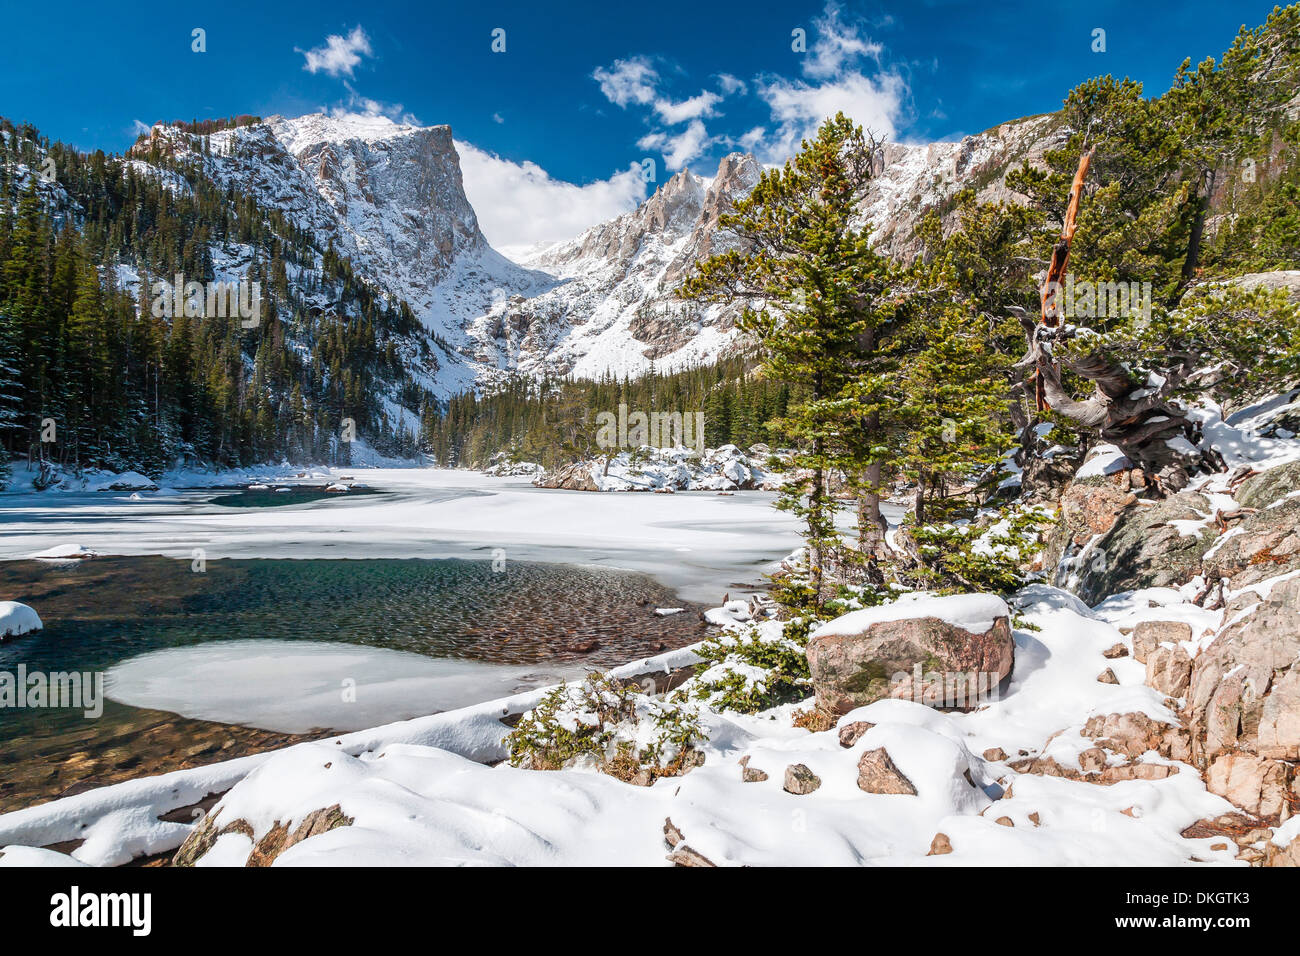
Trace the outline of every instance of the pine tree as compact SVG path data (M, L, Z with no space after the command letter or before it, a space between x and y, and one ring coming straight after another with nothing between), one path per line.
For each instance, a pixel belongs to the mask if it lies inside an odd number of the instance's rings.
M870 248L868 230L857 224L857 208L871 177L876 145L842 113L827 121L784 168L766 171L752 191L719 224L739 236L741 244L702 263L682 291L687 298L744 303L737 327L759 338L764 373L791 384L795 397L773 427L798 449L793 464L807 475L785 485L778 506L802 518L809 557L813 605L822 606L823 565L841 545L834 518L838 505L827 486L834 472L858 473L880 462L874 459L881 445L868 390L861 388L861 377L877 350L881 333L892 320L889 264ZM871 485L867 493L878 496L879 486Z

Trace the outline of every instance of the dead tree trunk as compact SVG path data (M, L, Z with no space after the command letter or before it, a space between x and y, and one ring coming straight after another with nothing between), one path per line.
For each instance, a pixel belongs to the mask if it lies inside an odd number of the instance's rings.
M1034 389L1038 410L1051 409L1088 429L1094 429L1101 440L1115 445L1153 480L1159 493L1176 492L1186 485L1201 456L1184 441L1195 429L1182 410L1168 402L1169 393L1192 373L1194 357L1187 354L1158 382L1138 381L1123 365L1099 351L1081 356L1056 349L1072 340L1076 332L1061 323L1061 304L1056 300L1066 274L1082 192L1092 154L1090 150L1082 155L1072 185L1067 212L1040 292L1041 314L1030 335L1030 350L1020 364L1033 367ZM1063 382L1063 369L1092 382L1093 392L1086 400L1075 399Z

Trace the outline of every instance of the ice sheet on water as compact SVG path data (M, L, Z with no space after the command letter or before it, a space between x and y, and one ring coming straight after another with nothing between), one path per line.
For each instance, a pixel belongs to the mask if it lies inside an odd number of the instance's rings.
M108 671L105 688L109 698L129 705L178 713L187 717L248 725L279 732L304 733L314 729L353 730L454 708L581 676L581 669L547 665L530 668L451 659L438 659L396 650L322 641L236 640L154 651L130 659Z

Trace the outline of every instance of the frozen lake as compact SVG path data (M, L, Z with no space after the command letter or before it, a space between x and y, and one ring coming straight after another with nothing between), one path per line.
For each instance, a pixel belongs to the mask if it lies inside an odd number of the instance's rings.
M690 601L719 603L724 593L759 589L765 572L798 545L797 522L771 506L774 493L742 492L727 496L704 492L674 494L569 492L534 488L526 479L490 478L474 472L436 469L353 469L346 472L381 494L332 497L265 508L230 507L212 502L222 493L211 489L139 493L138 499L120 492L0 494L0 559L19 559L71 541L104 554L138 555L153 554L190 560L196 548L207 558L446 558L588 564L646 572Z

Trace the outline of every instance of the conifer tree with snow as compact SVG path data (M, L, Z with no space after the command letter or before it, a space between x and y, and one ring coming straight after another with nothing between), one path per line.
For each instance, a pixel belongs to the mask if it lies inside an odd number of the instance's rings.
M783 168L765 171L754 189L719 224L740 238L740 245L703 262L682 290L684 298L746 302L737 325L758 340L764 373L789 384L792 398L784 416L771 423L780 435L798 449L792 464L801 475L784 487L778 506L802 518L809 555L809 603L821 607L825 563L839 550L840 538L834 521L838 505L829 488L830 477L837 472L852 476L862 485L864 536L879 533L879 469L885 450L879 414L888 396L862 384L880 358L881 339L896 317L891 291L892 265L870 246L869 228L858 223L857 208L871 179L877 144L842 113L827 121Z

